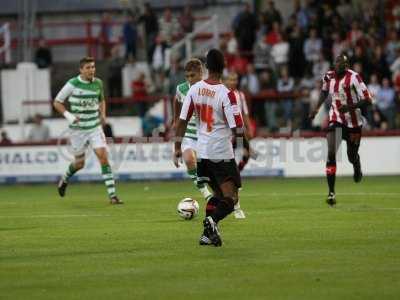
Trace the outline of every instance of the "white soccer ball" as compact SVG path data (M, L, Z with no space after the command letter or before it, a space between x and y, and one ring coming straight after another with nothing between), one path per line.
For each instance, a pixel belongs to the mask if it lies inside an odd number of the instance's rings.
M184 198L178 203L177 210L179 216L186 220L189 220L195 217L199 212L199 205L197 201L193 199L189 198Z

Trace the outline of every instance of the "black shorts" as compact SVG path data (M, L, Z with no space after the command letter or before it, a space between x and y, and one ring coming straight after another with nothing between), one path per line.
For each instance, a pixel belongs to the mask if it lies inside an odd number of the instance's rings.
M342 139L348 142L352 143L359 144L361 137L362 127L360 127L350 128L340 123L336 122L333 122L329 124L327 131L330 132L335 131L335 130L340 128L342 130L341 135L342 133Z
M228 181L233 181L237 188L241 188L241 179L239 171L235 159L227 160L221 160L217 161L206 159L199 159L197 162L197 171L198 179L199 183L208 183L212 189L216 192L220 191L220 185Z

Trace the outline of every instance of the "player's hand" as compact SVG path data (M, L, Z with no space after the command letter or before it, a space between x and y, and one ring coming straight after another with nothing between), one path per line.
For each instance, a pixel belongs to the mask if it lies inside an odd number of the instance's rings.
M103 127L107 124L106 119L105 117L101 117L100 120L102 127Z
M314 109L314 110L310 112L309 117L310 120L313 120L318 113L319 111L319 109Z
M182 163L182 153L180 149L175 149L174 154L174 158L173 156L174 165L177 167L175 168L179 168L179 163Z

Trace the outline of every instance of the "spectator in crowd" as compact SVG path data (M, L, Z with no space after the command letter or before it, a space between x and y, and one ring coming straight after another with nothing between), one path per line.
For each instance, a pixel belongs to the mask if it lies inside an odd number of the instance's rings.
M189 5L186 5L184 8L182 13L179 18L179 24L181 28L183 34L187 34L192 32L194 28L194 18L191 9Z
M263 109L261 105L257 106L252 104L252 110L258 115L255 115L258 124L261 124L265 122L266 128L267 126L268 131L273 132L277 131L278 128L276 115L277 109L277 101L269 99L264 102ZM276 82L271 71L267 69L267 70L260 72L260 86L263 91L267 92L272 93L276 91ZM254 104L258 104L258 102L254 100ZM260 116L261 113L264 113L264 115Z
M360 44L361 43L364 36L363 31L359 28L359 24L358 21L353 21L351 26L351 30L348 32L347 39L351 46L353 46L353 47Z
M315 80L321 79L325 73L329 70L330 66L329 62L326 60L323 54L324 53L320 53L320 57L319 57L318 61L315 62L312 69L312 73L314 77Z
M285 34L282 34L280 39L277 43L272 46L271 51L271 56L275 65L275 69L279 70L288 63L289 53L289 44L286 38Z
M383 78L382 83L382 87L378 91L376 98L376 105L378 109L383 115L386 119L388 123L389 128L392 129L395 127L396 110L396 106L395 99L396 97L394 89L390 86L390 82L388 78Z
M247 57L253 49L254 44L256 40L256 33L258 28L258 24L257 17L251 10L250 4L246 3L244 11L240 12L237 17L235 17L234 21L233 28L237 42L238 40L239 51L244 52Z
M159 26L158 19L153 9L149 3L145 3L145 9L144 14L139 17L139 23L144 23L144 32L145 36L146 48L147 60L149 64L152 62L154 49L155 49L155 43L159 30Z
M395 61L396 57L397 50L400 48L400 41L399 41L397 32L395 29L391 29L388 35L388 39L385 46L385 51L386 61L388 65L390 65Z
M50 131L48 126L44 124L43 123L43 119L41 115L40 114L36 114L33 119L34 123L28 134L28 141L33 142L45 142L49 140L50 136Z
M304 49L303 49L306 60L310 67L312 67L313 63L317 61L320 57L320 54L322 50L322 42L320 38L318 38L316 28L311 28L309 33L309 37L305 40L304 47Z
M260 85L258 77L255 70L254 65L250 63L250 64L247 65L247 73L243 76L242 76L240 84L241 88L252 95L257 95L260 91Z
M332 33L331 37L332 41L332 45L331 49L332 51L332 55L331 55L333 58L338 56L343 53L347 52L348 46L346 40L341 37L340 33L335 31L335 32Z
M311 125L313 129L317 130L321 130L324 126L325 121L327 121L328 112L327 105L323 105L316 116L314 118ZM321 91L322 83L321 85L322 80L316 80L315 83L314 87L310 92L310 108L309 106L310 111L313 111L317 107Z
M280 93L293 93L295 88L294 84L294 80L289 75L287 67L283 67L280 72L280 78L278 79L277 86L277 91ZM286 97L283 101L281 101L283 107L285 124L288 131L291 131L292 125L293 100L289 95L287 99Z
M163 42L165 42L168 47L172 46L172 43L174 39L178 36L179 30L179 25L177 20L172 14L171 9L167 8L164 11L163 17L159 19L160 29L160 36Z
M303 129L311 129L310 119L309 116L311 104L310 94L314 87L316 81L313 76L312 72L308 69L298 85L298 89L302 96L300 100L300 105L301 115L300 126L295 126ZM318 79L320 81L322 77ZM297 100L296 103L298 102Z
M147 87L145 79L145 75L144 73L140 73L137 79L132 82L132 98L137 104L137 108L139 117L143 120L143 118L146 112L148 105L147 106L148 94Z
M136 21L133 15L129 14L128 14L124 23L123 28L123 37L125 48L125 60L127 60L129 56L132 56L135 60L136 58L137 47L138 37L138 33L137 28Z
M114 46L111 51L111 57L108 63L107 81L108 87L108 92L110 97L122 97L122 70L124 66L124 59L120 55L120 49L118 46ZM126 59L135 59L130 53Z
M381 87L378 76L376 73L372 73L369 80L369 85L368 83L367 87L373 99L375 98L379 91Z
M52 57L52 53L50 49L49 49L45 40L44 39L40 39L38 43L38 47L35 53L35 58L34 60L38 67L39 68L47 68L51 67L53 61Z
M1 130L0 131L1 131L1 135L0 146L9 146L13 144L13 143L9 137L8 136L7 132L3 129Z
M282 24L282 17L280 12L275 6L275 5L274 1L269 1L266 9L262 14L262 18L263 22L267 29L267 31L270 31L272 28L272 24L276 22L279 24Z
M112 18L110 14L108 13L104 13L101 20L100 25L100 32L99 39L102 46L103 54L103 58L108 59L111 55L111 51L112 45L111 41L112 37Z
M289 61L288 66L290 75L296 78L300 78L303 76L304 72L305 58L303 50L304 45L304 41L303 34L300 27L296 25L290 34L289 39Z
M272 28L267 34L265 37L265 43L271 46L272 46L277 43L282 39L281 34L281 26L279 22L273 22L272 24Z
M383 77L381 78L386 77L390 78L390 72L389 68L387 64L386 58L383 51L383 47L381 45L377 45L374 50L372 57L369 59L368 64L368 72L366 72L367 77L369 74L376 73L380 74Z

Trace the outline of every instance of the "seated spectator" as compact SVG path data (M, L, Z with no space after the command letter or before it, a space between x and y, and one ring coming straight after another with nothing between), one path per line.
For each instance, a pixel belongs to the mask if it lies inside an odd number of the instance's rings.
M288 63L289 51L289 43L288 43L284 34L282 34L280 39L277 43L272 46L271 53L272 58L274 62L276 68L279 70L285 65Z
M315 80L321 79L325 73L329 70L330 66L329 62L325 59L324 55L321 53L319 58L314 64L312 70L313 76Z
M260 91L260 83L253 64L248 64L247 67L247 73L243 76L242 76L240 84L241 88L242 89L246 91L252 95L257 95Z
M8 136L7 132L3 129L1 131L1 135L0 146L8 146L13 144L13 143L9 137Z
M48 47L46 42L44 39L40 39L38 45L38 47L35 53L35 57L34 60L38 67L39 68L47 68L51 67L52 63L52 55L51 51Z
M50 132L49 127L42 122L43 120L42 116L40 114L36 114L33 119L34 123L28 135L28 141L33 142L44 142L49 140L50 136Z
M339 32L333 32L331 37L332 39L332 57L334 58L338 56L343 53L347 52L348 48L348 44L347 44L346 40L342 39Z
M387 64L390 65L395 61L396 57L397 50L400 49L400 41L399 41L397 32L395 29L391 29L388 35L388 40L385 46L385 53Z
M382 87L378 91L376 98L376 105L378 109L388 121L388 125L389 129L393 129L395 126L396 108L395 97L396 97L394 89L390 86L390 82L388 78L384 78L382 81Z
M361 43L364 36L363 31L359 28L359 24L357 21L353 21L351 26L351 30L348 32L347 39L351 46L353 46L353 47L360 44Z
M258 114L264 113L263 120L266 126L268 131L273 132L277 131L278 127L277 122L277 101L275 100L269 99L264 102L263 108L258 106L258 101L253 101L252 107L252 111ZM260 89L263 91L276 92L276 83L275 79L271 70L267 70L260 73ZM260 116L258 116L258 123L261 123Z

